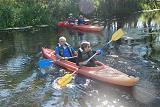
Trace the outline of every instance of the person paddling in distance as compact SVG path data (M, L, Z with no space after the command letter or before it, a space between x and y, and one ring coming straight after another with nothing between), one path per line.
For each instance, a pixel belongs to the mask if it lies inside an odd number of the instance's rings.
M75 22L76 18L74 18L72 13L70 13L69 16L66 21L70 24L75 24Z
M84 19L83 15L79 15L78 19L78 23L76 24L80 25L84 25L86 23Z
M66 38L62 36L62 37L59 38L59 42L56 47L55 50L55 52L57 59L64 60L68 60L72 62L75 62L76 64L76 59L78 54L77 53L73 47L69 44L66 42Z
M94 51L93 51L91 47L90 42L84 41L81 43L79 50L78 48L78 62L79 66L85 66L92 67L96 66L96 62L95 64L96 59L94 58L93 58L88 61L87 61L90 57L96 53L96 55L98 55L102 52L100 50Z

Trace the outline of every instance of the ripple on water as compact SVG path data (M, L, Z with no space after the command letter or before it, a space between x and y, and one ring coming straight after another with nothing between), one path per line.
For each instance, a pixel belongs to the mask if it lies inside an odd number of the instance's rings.
M148 81L142 81L134 87L133 91L133 95L135 99L142 103L147 104L151 103L156 97L156 89L153 83L152 83Z
M8 89L4 89L0 91L0 97L6 97L10 95L10 90Z
M24 71L22 70L25 66L25 64L27 64L30 59L28 56L20 56L12 58L7 62L7 64L5 65L5 69L11 73L11 74L15 74L19 71Z

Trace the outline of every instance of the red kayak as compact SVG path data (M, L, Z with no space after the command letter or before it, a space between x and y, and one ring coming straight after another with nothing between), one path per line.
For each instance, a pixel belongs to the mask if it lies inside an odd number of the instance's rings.
M91 24L87 25L80 25L70 24L66 22L61 21L60 23L59 21L57 25L61 27L70 28L79 30L83 31L94 32L99 32L103 30L103 27L90 25Z
M139 80L139 78L137 77L130 76L113 68L110 67L98 61L96 62L97 66L95 67L88 67L84 66L80 67L75 64L75 63L65 60L57 60L55 54L54 50L49 49L45 48L42 48L42 53L45 58L52 59L54 63L55 64L56 64L66 69L70 72L73 72L79 68L78 72L76 73L78 73L89 78L95 79L106 83L109 83L122 86L134 86Z

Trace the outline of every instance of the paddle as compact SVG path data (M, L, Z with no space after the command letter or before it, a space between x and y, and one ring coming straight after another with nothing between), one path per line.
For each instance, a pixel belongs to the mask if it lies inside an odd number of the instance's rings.
M69 83L70 83L71 79L72 81L73 75L74 74L80 69L78 69L76 70L71 74L67 74L62 77L57 81L58 85L60 85L60 87L64 87L65 86ZM101 50L105 48L107 45L113 41L115 41L119 39L124 35L124 31L121 29L118 30L112 35L112 39L101 48ZM91 60L97 53L94 54L94 55L87 60L87 62Z
M49 59L41 59L41 61L40 59L38 63L39 67L43 69L48 67L49 66L53 65L53 60Z
M66 74L57 81L57 82L60 87L64 87L69 83L72 81L73 75L80 69L77 68L74 72L70 74L68 73Z
M122 29L118 29L112 36L111 40L104 45L100 50L102 50L106 48L106 46L109 46L107 45L113 41L115 41L119 39L125 34L123 30ZM88 63L93 57L97 55L97 53L94 54L94 55L89 58L89 59L84 62L84 63Z
M53 65L54 61L51 59L42 59L40 60L39 60L38 64L40 68L47 68L49 66ZM75 56L73 57L64 57L64 59L67 59L65 60L75 58Z

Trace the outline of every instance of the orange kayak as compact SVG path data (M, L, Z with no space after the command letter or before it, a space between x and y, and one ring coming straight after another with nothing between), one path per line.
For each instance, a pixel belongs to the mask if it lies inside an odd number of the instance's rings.
M54 50L49 49L45 48L42 48L42 53L45 58L52 59L54 63L55 64L56 64L66 69L70 72L74 72L78 67L79 69L77 73L89 78L95 79L103 82L117 85L124 86L129 86L127 87L134 86L139 80L139 78L137 77L130 76L113 68L110 67L98 61L96 62L97 66L95 67L86 67L84 66L80 67L75 64L75 63L65 60L57 60L55 54Z
M58 26L62 27L75 29L83 31L94 32L99 32L103 30L103 27L99 26L95 26L88 24L90 25L79 25L71 24L63 22L58 22Z

